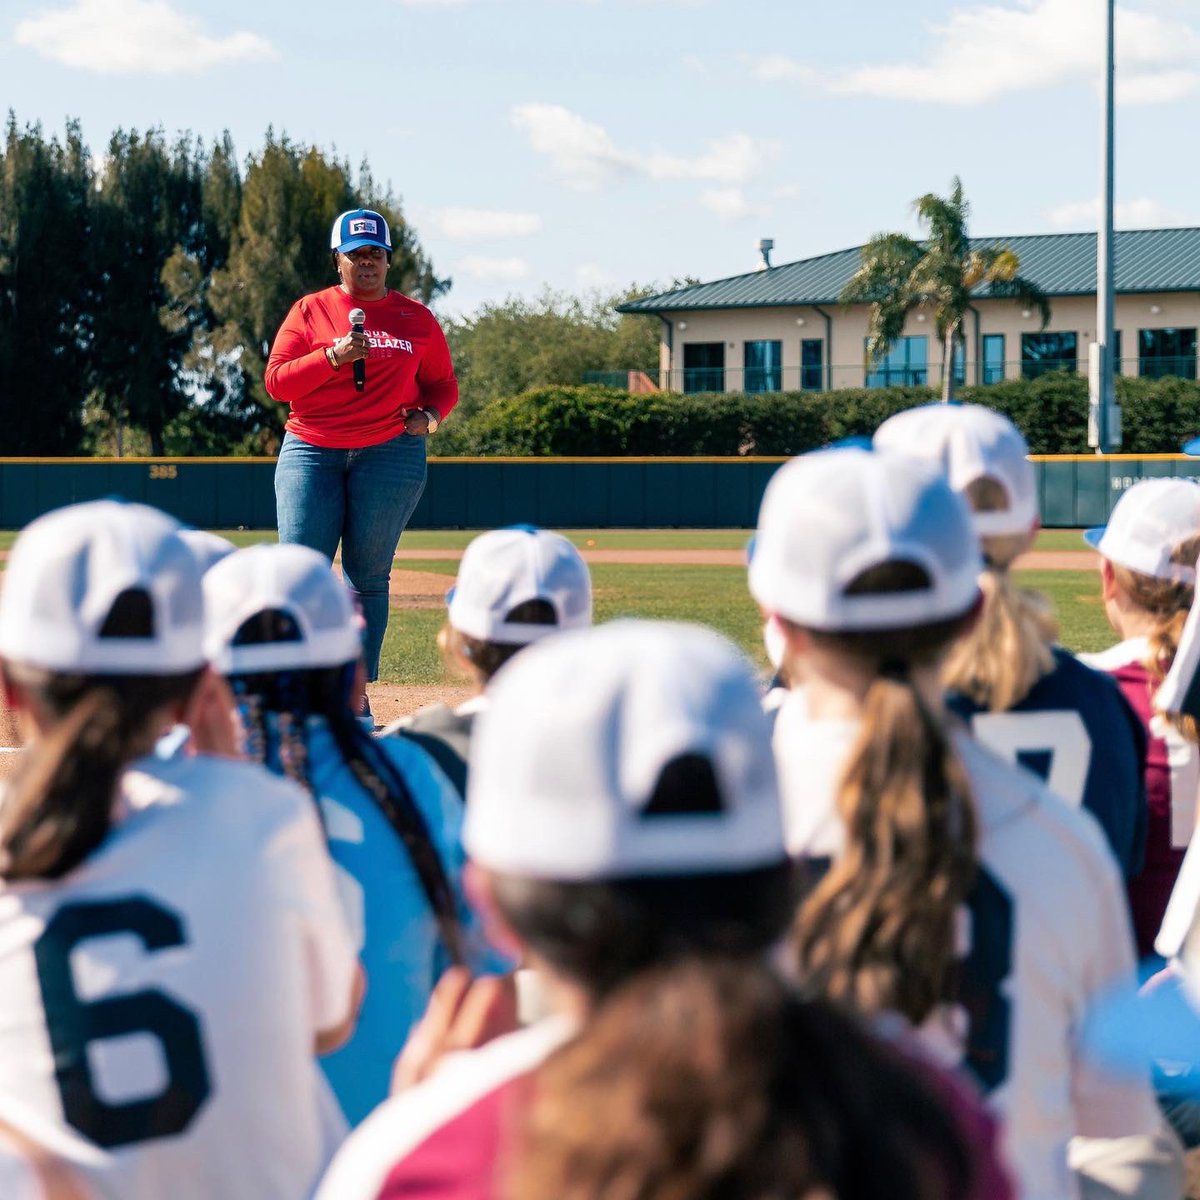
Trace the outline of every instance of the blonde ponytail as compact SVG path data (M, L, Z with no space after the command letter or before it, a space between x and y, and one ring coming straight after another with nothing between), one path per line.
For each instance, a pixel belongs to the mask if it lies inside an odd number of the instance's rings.
M1054 666L1053 648L1058 636L1058 626L1049 602L1038 593L1015 587L1006 564L997 566L988 554L988 566L979 582L985 600L976 626L950 650L940 677L946 689L961 693L983 708L993 712L1005 712L1017 705ZM986 554L990 539L984 540Z

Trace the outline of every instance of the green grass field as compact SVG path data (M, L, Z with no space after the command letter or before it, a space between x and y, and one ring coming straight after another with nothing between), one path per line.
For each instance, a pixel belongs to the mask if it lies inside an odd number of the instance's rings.
M714 626L735 641L760 665L766 668L758 611L747 590L745 570L740 566L701 566L597 564L592 567L597 621L632 616L689 620ZM1052 600L1059 617L1063 644L1075 651L1099 650L1114 641L1100 604L1097 574L1092 570L1045 571L1019 571L1017 584L1045 592ZM401 684L426 685L454 682L441 663L433 642L443 617L443 610L394 609L383 651L381 679ZM685 548L700 549L744 548L750 531L709 530L585 531L564 531L582 548L591 539L596 548L627 549ZM455 562L406 559L404 549L459 548L476 534L457 532L413 532L405 535L396 562L396 567L444 574L448 588L456 571ZM1053 530L1040 533L1036 548L1047 550L1085 549L1078 530Z
M721 630L765 668L757 609L748 593L744 567L600 563L592 567L596 620L605 621L624 616L679 619L704 623ZM404 685L436 685L458 681L444 668L434 643L445 609L432 600L429 608L394 608L383 650L381 680ZM1019 572L1019 585L1044 591L1052 598L1060 620L1062 643L1077 652L1100 649L1113 641L1099 601L1095 571L1036 571ZM690 549L743 550L750 535L750 530L565 530L566 535L581 548L621 550ZM457 570L454 560L423 560L406 557L406 552L439 549L459 552L479 531L410 531L403 536L395 566L443 575L448 589ZM1085 549L1078 530L1050 530L1040 533L1036 548L1044 550ZM240 546L275 540L272 531L217 531ZM15 533L0 533L0 551L9 549Z

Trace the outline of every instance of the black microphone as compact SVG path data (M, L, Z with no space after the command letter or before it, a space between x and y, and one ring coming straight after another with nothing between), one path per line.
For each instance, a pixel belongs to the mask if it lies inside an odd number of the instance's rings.
M360 392L364 390L365 384L365 359L356 359L353 363L353 374L355 390ZM351 324L351 331L355 333L364 333L365 313L360 307L350 311L349 317Z

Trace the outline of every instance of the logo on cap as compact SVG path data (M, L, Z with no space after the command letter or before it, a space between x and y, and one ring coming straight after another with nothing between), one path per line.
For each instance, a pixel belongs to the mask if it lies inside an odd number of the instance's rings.
M350 220L349 225L349 235L354 236L364 234L370 234L374 235L378 233L378 226L376 220L369 218L355 218Z

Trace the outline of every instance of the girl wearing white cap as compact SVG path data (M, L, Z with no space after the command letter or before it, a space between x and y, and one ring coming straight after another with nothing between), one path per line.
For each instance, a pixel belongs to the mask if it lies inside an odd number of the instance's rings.
M1127 885L1139 954L1149 956L1196 821L1200 766L1195 720L1184 716L1169 721L1154 714L1154 693L1169 671L1195 592L1196 565L1200 547L1200 487L1188 479L1155 479L1138 482L1121 495L1106 527L1089 530L1084 538L1101 553L1101 588L1106 616L1121 640L1107 651L1083 657L1086 662L1112 676L1147 731L1144 770L1148 824L1143 871Z
M1105 1148L1122 1157L1150 1194L1167 1194L1180 1183L1173 1143L1157 1144L1163 1128L1147 1081L1110 1079L1094 1068L1081 1041L1081 1018L1100 991L1133 978L1133 953L1118 872L1093 820L1051 797L1031 775L1010 766L950 727L938 674L946 655L979 611L981 558L967 507L934 467L909 457L836 449L794 460L778 470L765 493L750 571L750 589L766 613L779 619L787 635L789 676L804 688L803 703L783 702L773 731L790 849L799 856L832 860L828 871L800 906L794 932L795 959L808 985L864 1013L895 1012L906 1018L935 1052L963 1060L1005 1122L1005 1142L1024 1197L1078 1196L1080 1183L1067 1170L1067 1147L1076 1134L1122 1140Z
M630 620L544 640L501 671L474 739L466 833L474 889L491 920L536 969L552 1005L550 1018L474 1051L449 1057L431 1077L382 1106L347 1141L318 1193L318 1200L591 1198L610 1195L758 1200L766 1196L887 1196L893 1200L1002 1200L1012 1194L988 1153L989 1120L947 1110L945 1093L925 1088L906 1063L831 1008L798 1000L764 961L790 919L793 893L766 723L750 664L723 637L697 627Z
M1024 438L1008 418L979 405L938 404L906 410L885 422L875 434L875 447L928 459L943 469L953 489L966 499L983 552L982 609L975 626L949 650L941 675L952 711L969 721L976 737L1001 756L1036 772L1054 793L1073 805L1082 804L1099 822L1127 880L1142 869L1147 824L1142 764L1146 739L1140 722L1113 682L1057 644L1058 629L1049 600L1039 593L1015 587L1010 570L1017 558L1032 547L1040 525L1035 476Z
M390 1066L443 970L455 961L476 968L505 965L485 950L461 895L460 800L444 775L422 750L404 741L374 739L355 718L352 706L364 673L351 594L320 553L303 546L270 544L243 549L221 560L204 575L209 658L231 685L245 730L249 757L298 782L316 801L368 982L355 1033L343 1048L321 1060L349 1123L355 1124L387 1095Z
M0 1096L18 1096L36 1115L67 1127L102 1151L104 1162L72 1161L104 1193L130 1200L294 1199L305 1194L344 1130L314 1058L344 1040L353 1022L358 970L317 821L301 791L247 764L204 756L147 758L159 734L206 694L200 570L171 519L152 509L106 501L59 510L35 521L15 542L0 600L0 666L7 703L20 714L30 748L0 801Z
M466 548L448 602L447 622L439 634L439 646L449 663L471 674L478 693L453 710L443 704L432 705L394 723L384 733L397 734L416 742L435 758L462 795L466 795L467 761L472 730L477 716L488 707L488 687L495 673L524 648L555 632L587 627L592 621L592 594L589 570L575 546L561 534L523 524L490 531L474 539Z

